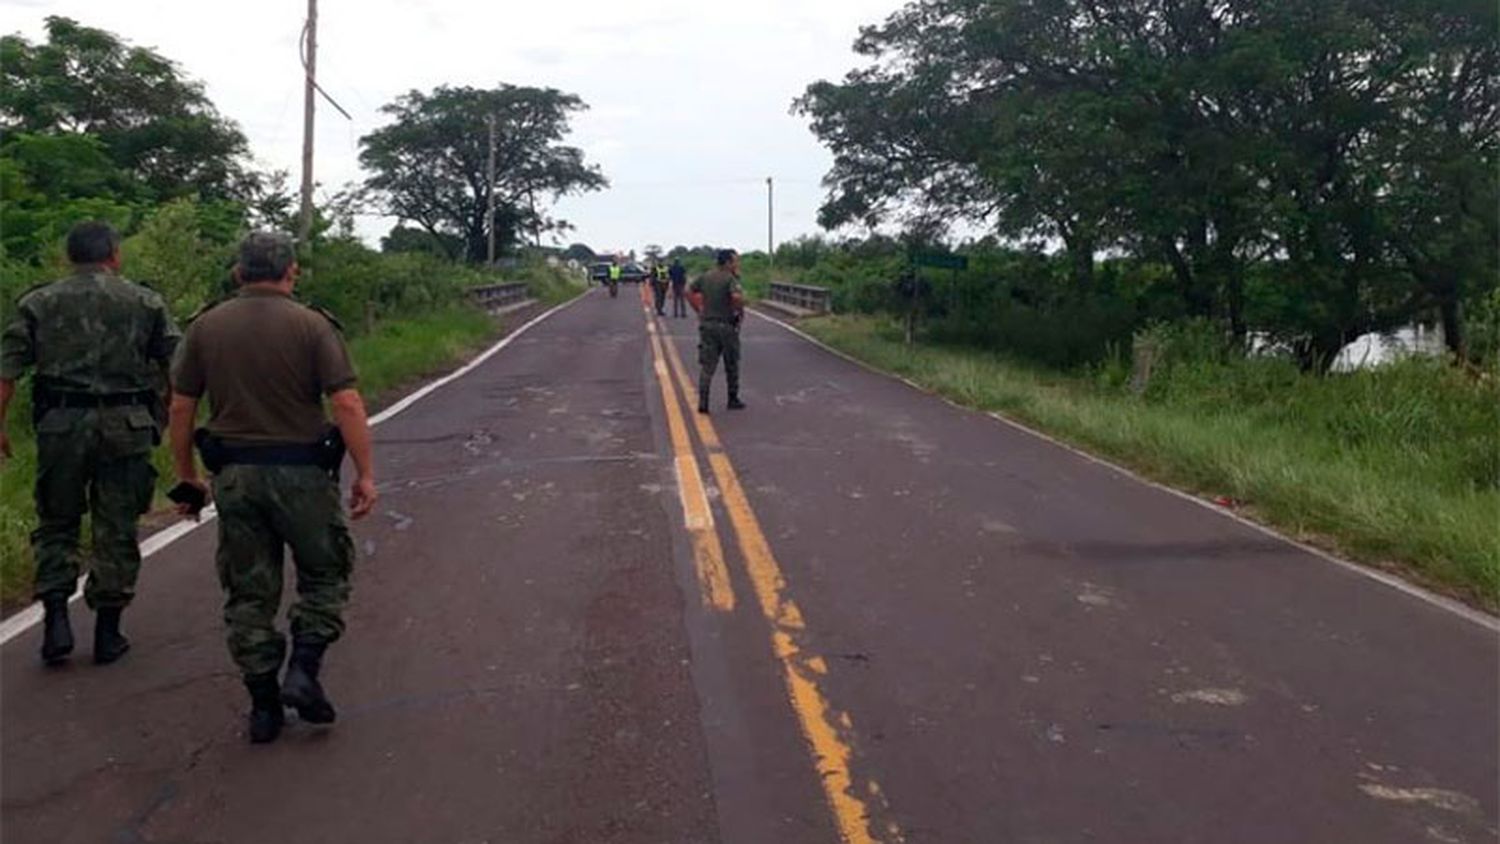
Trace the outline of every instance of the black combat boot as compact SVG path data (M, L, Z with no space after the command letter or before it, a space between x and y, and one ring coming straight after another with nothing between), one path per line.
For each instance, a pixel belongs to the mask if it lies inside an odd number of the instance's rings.
M252 706L248 716L248 730L250 742L256 744L272 742L277 739L283 726L285 718L275 671L263 674L244 676L244 683L250 695Z
M45 611L43 626L43 642L40 655L46 665L57 665L65 661L74 649L74 641L68 615L68 595L49 595L42 598Z
M130 648L130 641L121 633L120 626L123 607L100 607L96 612L96 622L94 634L93 657L95 663L100 665L112 663L125 654Z
M303 721L315 724L326 724L334 722L336 715L333 705L327 698L318 680L322 659L327 646L324 642L297 640L293 642L293 648L281 691L282 702L296 709Z
M727 406L728 410L742 410L746 408L746 406L740 399L737 394L730 394Z
M709 400L709 393L706 391L700 391L697 412L706 415L710 413Z

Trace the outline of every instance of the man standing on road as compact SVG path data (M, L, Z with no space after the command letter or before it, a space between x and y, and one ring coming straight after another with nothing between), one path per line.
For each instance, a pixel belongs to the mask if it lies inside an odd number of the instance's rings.
M38 526L31 536L36 571L34 593L45 607L41 656L49 666L64 661L75 647L67 610L80 569L79 534L83 514L90 514L94 558L83 595L96 614L93 659L99 665L114 662L130 648L120 628L122 611L132 600L141 562L136 524L153 499L156 474L150 459L153 446L160 441L161 378L181 335L160 295L120 277L120 235L106 222L85 222L74 226L66 238L73 274L22 295L0 343L0 456L12 455L4 423L17 381L26 369L34 367L33 408L38 453L35 492Z
M679 259L674 258L668 273L670 280L673 304L673 318L687 317L687 309L685 300L686 278L686 270Z
M654 300L655 311L658 316L665 316L666 297L668 280L665 267L659 262L654 264L651 273L651 283Z
M283 704L293 706L307 723L332 723L336 713L317 679L326 648L343 633L354 549L339 499L338 471L346 443L356 471L348 505L355 520L369 514L376 500L371 438L364 406L345 344L332 318L291 298L298 272L290 237L254 232L241 243L235 273L239 295L201 314L192 324L174 366L170 430L174 463L179 481L207 492L194 464L192 446L195 437L211 474L219 521L218 574L226 596L224 611L228 647L250 693L249 736L253 743L273 742L283 726ZM277 683L287 644L275 624L281 596L284 545L292 547L298 599L290 610L292 649L283 683ZM199 400L206 393L211 411L205 432L193 433ZM326 395L337 427L331 429L322 407Z
M739 327L743 317L744 301L740 279L740 257L734 249L722 249L716 255L716 268L693 282L690 289L691 304L700 317L699 376L699 413L708 414L712 380L720 358L723 358L728 389L728 410L745 409L745 404L739 399L739 360L740 356Z

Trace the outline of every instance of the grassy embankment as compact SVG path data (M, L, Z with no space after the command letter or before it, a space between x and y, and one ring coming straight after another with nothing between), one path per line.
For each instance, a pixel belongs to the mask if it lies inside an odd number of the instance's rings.
M464 307L452 307L378 324L373 332L351 338L349 347L361 380L361 390L377 406L383 394L414 380L451 367L484 346L506 327L478 310ZM36 467L36 447L30 421L30 408L23 389L11 411L9 427L16 456L0 467L0 604L10 606L29 597L32 575L28 536L35 524L31 493ZM582 291L581 286L544 273L523 273L539 303L547 305L563 302ZM165 504L161 495L170 485L170 463L164 447L154 455L159 474L158 507Z
M805 321L801 327L832 346L885 371L899 374L961 404L1000 412L1167 483L1205 495L1230 497L1248 514L1290 534L1404 575L1493 611L1500 607L1500 387L1493 377L1478 381L1436 362L1412 361L1371 371L1322 378L1300 374L1284 361L1254 360L1234 364L1188 365L1157 373L1143 397L1127 390L1123 365L1066 373L973 348L904 344L897 324L879 317L837 316Z

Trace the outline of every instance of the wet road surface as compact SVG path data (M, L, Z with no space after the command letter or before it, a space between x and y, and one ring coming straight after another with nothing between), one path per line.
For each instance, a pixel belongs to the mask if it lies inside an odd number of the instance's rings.
M983 415L962 410L842 360L767 320L748 319L744 335L746 413L724 413L722 375L710 419L691 413L695 330L690 321L648 318L633 294L612 301L597 290L515 338L506 349L376 428L382 502L354 531L360 555L346 638L331 649L324 675L341 717L329 731L296 724L268 748L243 742L243 692L223 647L209 525L149 557L126 626L135 650L113 667L87 663L90 615L73 605L81 651L60 671L38 666L34 628L0 650L0 841L28 842L1482 842L1497 840L1500 648L1495 631Z

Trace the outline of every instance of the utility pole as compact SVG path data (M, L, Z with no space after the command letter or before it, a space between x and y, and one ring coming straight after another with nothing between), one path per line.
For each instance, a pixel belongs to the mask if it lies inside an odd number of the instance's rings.
M496 258L495 206L496 188L496 148L497 144L495 115L491 113L488 118L488 160L487 169L488 191L487 211L488 223L488 247L487 251L488 263L493 266Z
M490 265L495 264L495 114L491 112L485 123L489 126L489 162L484 167L484 175L489 192L489 196L483 204L487 206L484 215L484 225L489 231L489 248L486 253Z
M528 188L528 200L530 207L532 222L534 246L539 250L542 245L540 237L540 229L541 221L537 214L533 189Z
M304 49L303 62L305 73L304 128L302 166L301 203L298 236L298 245L304 256L310 251L313 216L313 167L315 96L316 92L317 0L308 0L308 10L304 33Z
M774 266L774 215L773 211L774 207L773 194L773 178L768 176L766 180L767 188L768 217L767 221L768 239L768 259L770 264Z

